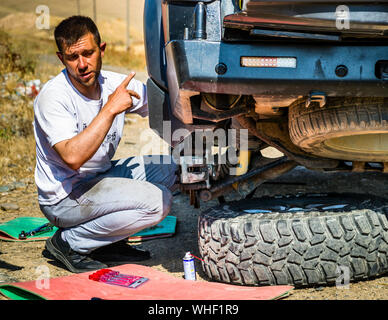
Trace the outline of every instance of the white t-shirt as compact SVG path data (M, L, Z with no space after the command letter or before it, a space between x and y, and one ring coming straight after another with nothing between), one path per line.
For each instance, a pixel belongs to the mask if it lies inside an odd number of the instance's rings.
M98 80L101 87L101 100L91 100L82 95L73 85L69 79L65 68L60 74L46 83L34 102L34 131L36 143L36 157L35 180L38 190L38 200L40 204L47 205L55 204L69 195L74 184L86 178L94 176L98 173L108 170L111 166L111 160L121 139L125 116L125 112L117 115L103 142L93 157L84 164L77 170L73 170L66 165L53 148L58 142L72 138L84 130L96 116L107 101L109 96L125 78L128 75L101 70ZM133 98L133 108L129 111L137 113L144 117L148 114L146 88L142 82L132 79L127 88L136 92L140 95L140 99Z

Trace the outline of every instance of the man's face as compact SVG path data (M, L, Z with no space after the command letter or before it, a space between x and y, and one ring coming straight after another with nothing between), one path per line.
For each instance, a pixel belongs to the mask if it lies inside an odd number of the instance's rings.
M77 84L81 86L81 88L87 89L94 86L101 70L102 60L106 44L102 42L99 48L92 33L88 33L82 37L75 43L69 46L64 45L62 51L57 53L59 58L65 66L71 79L76 81Z

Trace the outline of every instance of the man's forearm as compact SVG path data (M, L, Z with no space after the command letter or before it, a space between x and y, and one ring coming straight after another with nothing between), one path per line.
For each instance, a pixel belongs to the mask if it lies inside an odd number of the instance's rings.
M104 107L88 126L79 134L68 140L62 141L55 145L54 148L61 158L72 170L77 170L94 155L104 140L106 135L109 131L115 117L115 115L109 109Z
M136 73L131 72L109 97L107 102L96 117L93 120L86 129L71 139L59 142L53 147L65 163L73 170L77 170L94 155L102 143L112 124L115 116L130 109L133 105L132 97L140 98L139 94L126 88Z

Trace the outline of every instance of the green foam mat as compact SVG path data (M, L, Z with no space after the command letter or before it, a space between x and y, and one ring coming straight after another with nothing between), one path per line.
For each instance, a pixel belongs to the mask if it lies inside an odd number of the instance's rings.
M53 226L52 230L47 230L34 235L24 240L19 240L19 234L23 231L28 232L41 226L49 222L46 218L36 217L19 217L2 224L0 224L0 240L9 241L36 241L45 240L50 237L56 232L57 228Z
M176 231L177 218L174 216L168 216L158 224L152 227L143 230L129 237L128 242L139 242L147 240L155 239L160 238L170 237L174 235Z
M6 297L12 300L46 300L45 298L35 293L22 288L6 284L8 285L0 285L0 293Z
M54 234L58 228L54 227L50 230L40 233L23 240L19 240L19 234L23 231L27 232L37 228L49 222L46 218L36 217L19 217L2 224L0 224L0 240L9 241L35 241L46 240ZM177 222L177 218L173 216L167 216L165 219L155 226L143 230L129 237L128 242L139 242L159 238L169 237L174 236Z

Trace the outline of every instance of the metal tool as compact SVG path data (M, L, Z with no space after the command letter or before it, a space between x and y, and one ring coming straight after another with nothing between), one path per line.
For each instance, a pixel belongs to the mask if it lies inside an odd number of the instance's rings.
M19 240L24 240L28 238L26 237L30 237L36 235L36 234L45 232L50 231L53 229L53 225L51 223L47 223L45 224L27 232L24 231L24 230L20 232L19 236Z

